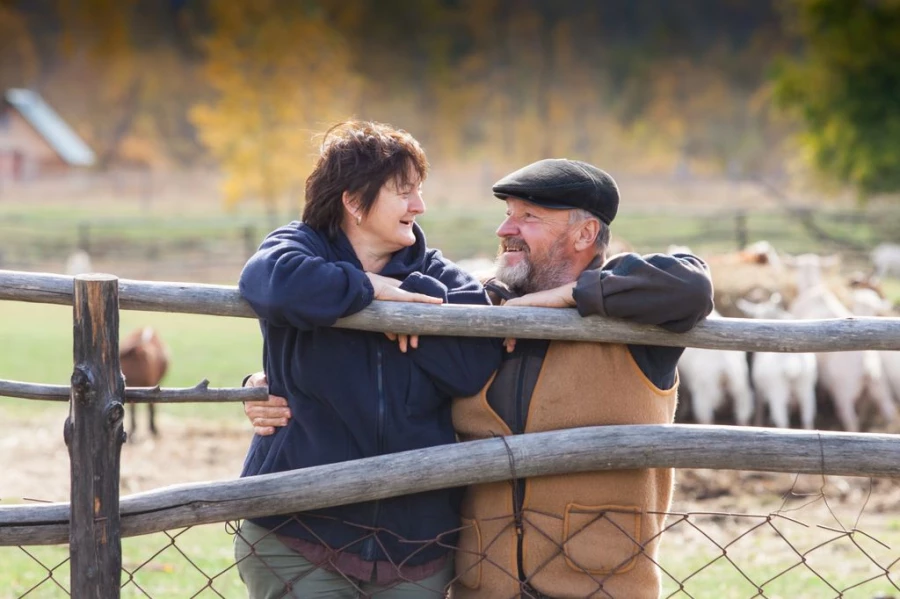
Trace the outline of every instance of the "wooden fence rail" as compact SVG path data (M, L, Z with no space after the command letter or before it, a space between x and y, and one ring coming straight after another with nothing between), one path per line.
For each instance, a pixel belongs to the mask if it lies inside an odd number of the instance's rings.
M875 317L816 320L780 320L774 321L726 318L706 321L684 334L670 333L656 327L597 317L582 318L573 310L520 307L473 307L377 301L363 311L339 321L333 326L370 331L446 335L555 339L773 352L826 352L871 349L900 351L900 318ZM119 304L122 309L186 313L255 318L252 310L240 297L236 287L181 283L132 281L121 279L119 283ZM67 305L72 303L72 277L0 270L0 299Z
M900 477L900 438L893 435L694 425L621 425L579 428L467 442L235 480L173 486L122 498L120 505L122 536L136 536L192 525L295 512L443 488L532 476L614 469L664 467L783 472L853 476ZM30 506L0 506L0 545L30 545L62 543L67 539L69 510L67 503Z
M119 597L121 537L147 534L192 525L307 510L436 489L542 475L601 470L658 467L727 469L839 475L900 477L900 440L897 436L754 428L687 426L607 426L565 430L462 443L244 479L169 487L120 499L117 494L123 401L233 401L264 398L265 390L209 389L206 380L190 389L124 389L118 367L118 309L255 317L234 287L182 283L131 281L100 275L72 277L0 270L0 299L75 306L75 369L71 387L0 381L0 394L55 401L70 396L70 415L65 428L72 466L72 503L31 506L0 506L0 546L70 543L72 598ZM824 352L872 349L900 351L900 318L858 318L800 321L721 319L703 322L689 333L675 334L653 327L596 317L582 318L572 309L440 306L376 301L369 308L335 323L335 327L405 333L554 339L779 352Z
M126 387L124 401L128 403L177 403L196 402L200 403L256 401L266 400L268 396L266 388L208 388L208 381L204 380L194 387L186 388ZM71 388L67 386L30 383L0 379L0 396L49 401L69 401Z

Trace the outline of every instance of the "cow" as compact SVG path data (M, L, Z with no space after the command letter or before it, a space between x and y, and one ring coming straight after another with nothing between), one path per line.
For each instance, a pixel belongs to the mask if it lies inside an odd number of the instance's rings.
M119 350L120 363L126 386L131 387L156 387L164 377L167 371L170 357L168 348L154 329L148 326L132 330L121 342ZM155 407L153 403L148 403L149 417L149 428L152 436L158 436L158 431L155 424ZM128 434L133 435L136 428L136 406L132 402L130 411L131 420Z

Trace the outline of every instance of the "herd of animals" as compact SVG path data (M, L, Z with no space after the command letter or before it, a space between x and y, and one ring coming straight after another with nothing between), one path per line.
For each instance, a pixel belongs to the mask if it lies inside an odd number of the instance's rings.
M856 432L862 428L860 414L869 406L875 407L883 425L888 428L895 423L900 402L900 351L869 351L806 353L755 353L687 348L679 363L682 388L691 399L683 403L692 412L693 420L703 424L713 423L716 411L730 406L735 425L766 424L785 428L791 426L791 412L799 412L799 424L804 428L826 428L817 421L818 412L824 407L835 414L834 428ZM793 274L796 295L787 303L777 290L755 301L737 297L733 305L744 317L770 319L823 319L859 316L894 316L893 305L881 294L876 276L853 279L843 302L827 283L824 274L834 259L813 254L780 257L768 243L760 242L744 251L741 255L758 263L765 263L776 272L786 270ZM900 275L900 246L885 245L872 254L881 260L873 268L874 273L885 276ZM720 317L715 311L709 318ZM685 251L674 247L669 251Z
M868 402L877 407L883 424L889 425L896 420L900 398L900 351L869 351L810 353L757 353L687 348L678 365L683 402L675 421L713 424L718 413L731 412L731 422L740 425L771 425L784 428L791 427L791 412L799 413L799 425L808 429L817 428L817 410L830 403L839 427L847 431L860 431L860 405ZM874 276L852 282L848 302L842 302L825 281L823 274L832 259L813 254L795 256L779 255L767 242L759 242L741 252L741 260L765 265L777 271L789 268L795 278L796 294L790 302L785 302L777 290L755 301L739 297L733 304L746 318L779 319L815 319L894 315L893 307L873 282L884 276L900 276L900 245L882 244L872 254ZM168 347L152 327L141 327L129 332L120 342L120 363L128 387L152 387L160 384L168 368L170 357ZM89 257L83 253L70 258L67 274L90 271ZM157 436L154 405L149 403L149 431ZM133 435L136 429L136 406L131 403L129 431ZM671 246L669 252L691 252L685 246ZM461 266L475 269L483 264L460 262ZM715 310L709 318L721 318Z

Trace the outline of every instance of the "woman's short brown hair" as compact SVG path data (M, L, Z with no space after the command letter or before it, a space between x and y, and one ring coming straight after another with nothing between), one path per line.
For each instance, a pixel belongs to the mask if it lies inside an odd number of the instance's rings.
M337 235L343 219L342 195L344 191L357 196L358 205L363 215L367 215L372 208L382 186L391 180L401 187L409 186L413 172L424 182L429 166L424 151L416 140L407 132L382 123L361 121L346 121L333 126L324 134L317 163L306 181L305 202L302 218L307 225L326 232L331 238Z

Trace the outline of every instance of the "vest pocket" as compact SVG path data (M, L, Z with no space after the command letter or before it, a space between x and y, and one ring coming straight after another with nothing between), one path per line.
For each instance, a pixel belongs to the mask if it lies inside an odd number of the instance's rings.
M473 519L461 518L461 527L455 560L457 580L462 585L473 590L481 587L482 566L484 559L481 531L478 522Z
M570 503L565 509L563 547L567 565L573 570L593 574L608 575L626 572L636 565L637 558L643 551L641 544L641 509L636 506L605 505L601 506L586 506Z

